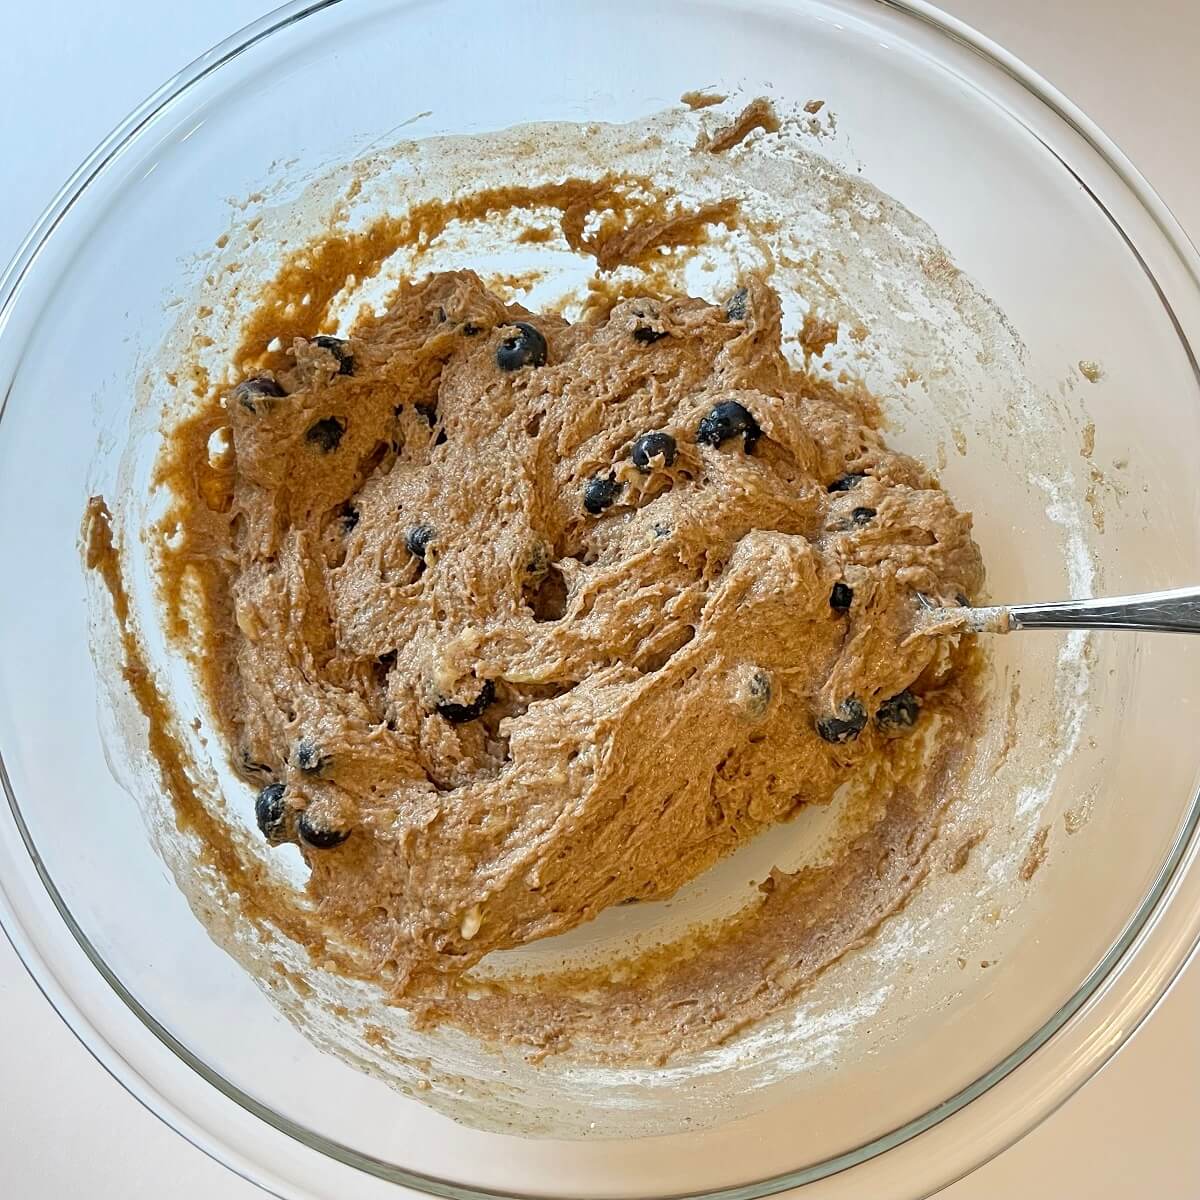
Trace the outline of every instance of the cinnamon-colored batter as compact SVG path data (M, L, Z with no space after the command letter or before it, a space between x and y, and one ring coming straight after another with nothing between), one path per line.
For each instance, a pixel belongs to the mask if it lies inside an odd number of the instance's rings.
M909 639L917 591L948 606L981 587L982 568L969 523L921 465L883 445L871 397L792 370L781 353L778 297L753 279L721 308L693 299L631 299L577 325L500 302L467 270L401 286L384 315L363 317L344 340L295 338L283 368L247 379L224 398L228 427L210 439L206 461L190 463L201 496L188 554L215 581L205 678L237 768L259 790L258 819L265 836L301 845L322 919L375 960L396 999L440 994L485 954L568 930L616 903L664 897L771 824L831 798L841 784L903 753L913 731L952 688L953 665L934 639Z

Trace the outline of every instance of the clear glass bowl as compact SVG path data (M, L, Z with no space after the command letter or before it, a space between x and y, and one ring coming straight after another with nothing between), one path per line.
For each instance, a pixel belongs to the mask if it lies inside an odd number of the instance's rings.
M923 4L861 0L726 4L655 0L512 5L362 2L288 5L215 49L163 88L81 167L24 245L0 286L0 631L0 743L8 806L0 815L0 919L42 990L100 1062L175 1129L244 1175L285 1197L394 1197L402 1186L444 1196L761 1196L800 1187L813 1196L924 1196L987 1159L1046 1116L1115 1052L1164 994L1200 935L1195 714L1200 695L1200 643L1121 634L1090 639L1024 634L996 644L992 667L1000 702L946 847L986 830L964 869L941 857L904 913L825 976L808 1005L853 988L830 1053L743 1102L754 1062L705 1085L706 1124L723 1109L733 1119L690 1133L683 1118L694 1097L668 1073L641 1080L638 1103L660 1105L682 1131L659 1137L527 1138L463 1127L315 1047L288 1022L194 917L121 783L146 765L114 748L107 688L92 659L77 532L87 497L145 484L117 474L123 449L147 430L130 422L139 371L178 314L169 305L231 222L229 199L288 186L397 138L401 121L425 113L405 134L461 133L544 119L633 120L702 85L825 101L838 113L838 136L819 149L889 193L931 224L957 263L1007 315L1041 435L986 387L949 417L929 395L885 397L896 443L932 460L949 444L944 482L975 519L997 598L1052 598L1084 585L1112 593L1192 583L1200 576L1200 386L1191 338L1200 338L1200 270L1194 250L1138 174L1086 119L1013 58ZM555 1068L530 1077L530 1100L552 1114L572 1081ZM1027 880L1012 873L1044 828L1047 859ZM611 1134L616 1091L595 1094L599 1133Z

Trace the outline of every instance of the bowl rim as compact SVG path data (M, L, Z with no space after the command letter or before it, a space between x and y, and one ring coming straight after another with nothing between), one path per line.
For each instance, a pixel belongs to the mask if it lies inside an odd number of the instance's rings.
M988 1093L1005 1091L1005 1105L984 1137L975 1137L944 1158L936 1183L919 1193L927 1197L996 1156L1056 1111L1120 1049L1161 1001L1200 946L1200 798L1197 794L1148 892L1118 938L1068 999L1038 1030L983 1075L925 1113L880 1136L816 1164L740 1186L689 1194L688 1200L753 1200L824 1180L894 1158L921 1135L937 1130ZM76 945L65 943L76 964L95 968L127 1011L180 1063L248 1114L334 1161L425 1194L465 1200L527 1200L524 1195L469 1187L399 1168L310 1131L248 1096L211 1069L144 1009L97 953L68 910L35 847L0 752L0 783L8 802L3 823L11 821L29 857L15 864L28 883L39 883ZM163 111L203 80L263 40L345 0L291 0L225 38L167 80L110 133L73 172L19 246L0 279L0 339L4 334L25 282L49 240L84 193ZM112 1041L83 1009L23 924L4 877L0 874L0 927L40 992L88 1052L137 1101L192 1144L239 1175L280 1196L307 1195L186 1112ZM972 27L923 0L865 0L868 5L898 13L954 41L1006 75L1081 138L1124 185L1152 219L1200 295L1200 255L1170 211L1131 162L1079 108L1023 62ZM1012 1073L1052 1040L1073 1034L1072 1044L1059 1045L1066 1066L1040 1088L1034 1104L1014 1096ZM1136 959L1142 967L1141 987L1118 996L1115 981ZM1198 357L1174 311L1159 293L1199 379ZM785 0L788 8L804 7L805 0ZM0 396L0 419L8 396ZM1093 1036L1101 1026L1109 1036Z

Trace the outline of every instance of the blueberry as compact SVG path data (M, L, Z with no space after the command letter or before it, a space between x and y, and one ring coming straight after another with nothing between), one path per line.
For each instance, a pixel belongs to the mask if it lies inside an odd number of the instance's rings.
M830 715L819 718L815 724L817 732L825 741L837 744L857 739L866 723L866 714L861 703L853 696L843 702L839 711L841 715Z
M857 525L864 525L870 522L877 514L874 508L864 506L853 509L851 516L852 521Z
M751 453L762 432L756 421L745 407L733 400L717 404L701 421L697 430L696 441L716 448L727 440L741 434L745 451Z
M358 509L354 505L347 502L342 508L340 514L340 522L343 533L347 534L355 529L360 519L360 514Z
M588 514L597 515L613 504L622 489L622 485L610 476L596 476L589 480L585 486L583 494L583 505Z
M261 789L257 796L255 804L255 814L258 828L271 845L287 840L286 826L287 808L284 800L285 785L281 783L272 783Z
M409 529L405 536L405 546L414 557L424 560L429 544L436 534L434 530L430 525L422 524Z
M852 490L868 476L857 472L843 475L836 479L827 486L827 491L831 493L844 492Z
M918 701L911 691L906 689L880 704L875 716L875 720L880 729L890 732L904 732L914 727L917 721L920 706Z
M306 845L319 849L325 849L332 848L346 841L350 835L350 831L323 827L310 818L309 813L306 809L300 816L297 823L297 829L301 838Z
M637 342L645 344L652 344L667 336L666 331L654 329L647 325L643 325L639 324L634 328L632 336Z
M849 610L853 601L853 590L843 582L839 581L833 585L829 601L831 608L836 612L843 613Z
M736 290L726 303L724 309L727 319L734 321L745 321L748 310L748 289L743 287Z
M300 771L310 774L316 774L323 770L328 764L329 760L328 756L324 755L314 743L306 739L297 744L294 757L295 764Z
M512 372L527 366L539 367L545 364L547 357L547 344L542 334L530 324L523 322L514 322L513 326L518 332L502 341L498 347L495 356L498 367L502 370Z
M444 700L436 702L436 712L452 724L462 724L478 719L495 698L495 687L492 680L485 681L477 698L470 704L466 705Z
M347 342L343 339L323 334L313 337L312 343L332 353L338 363L338 375L353 375L355 362Z
M677 448L675 439L669 434L662 431L654 431L642 435L634 441L631 452L631 458L636 468L646 475L652 471L652 460L661 455L666 467L670 467L676 459Z
M247 379L238 384L232 394L242 406L252 413L265 412L271 407L270 400L287 395L282 387L272 379L264 376Z
M309 427L305 435L306 440L311 444L317 447L324 453L329 453L337 450L346 428L345 423L337 417L328 417L319 420Z

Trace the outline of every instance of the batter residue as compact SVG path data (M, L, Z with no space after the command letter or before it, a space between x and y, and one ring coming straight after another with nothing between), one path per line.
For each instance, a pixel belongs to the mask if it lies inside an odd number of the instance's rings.
M799 334L806 370L784 356L780 304L766 271L749 273L716 304L686 296L657 270L663 254L701 245L712 227L740 228L737 200L676 201L638 180L604 176L464 194L324 238L291 254L243 327L234 376L170 429L157 474L173 499L158 528L168 636L189 653L234 769L254 793L257 830L269 845L297 845L309 870L306 895L278 886L196 794L182 759L155 749L182 825L196 832L244 918L307 948L321 968L373 981L420 1022L609 1062L657 1060L716 1044L787 1003L817 972L871 932L914 888L974 730L975 652L952 637L912 637L918 599L952 609L980 591L984 574L970 524L924 466L884 444L876 401L863 387L816 370L839 325L811 310ZM833 863L762 878L757 898L735 916L619 963L540 976L488 973L485 956L569 931L614 905L665 898L769 827L850 786L863 799L857 834ZM522 208L538 211L536 234L593 258L600 273L576 321L506 302L467 269L403 279L386 302L337 327L334 299L348 279L370 279L398 246L427 246L453 223ZM107 512L98 500L88 515L88 558L125 605ZM127 674L152 729L166 729L166 704L127 630ZM729 144L776 123L769 106L755 101L729 128ZM702 153L727 150L718 129Z
M311 866L310 892L342 940L366 950L395 998L424 1007L488 952L566 931L616 903L665 897L768 825L830 798L840 785L873 762L902 756L907 735L954 690L954 666L932 639L907 639L917 591L947 604L981 586L982 570L969 523L921 465L883 445L870 397L796 372L780 353L778 298L752 279L721 307L682 297L631 299L577 325L500 302L465 270L402 285L384 314L362 317L347 337L294 338L286 366L245 379L226 396L202 462L185 463L199 489L185 523L189 557L217 580L208 642L210 699L242 776L259 788L256 813L264 837L297 842Z

